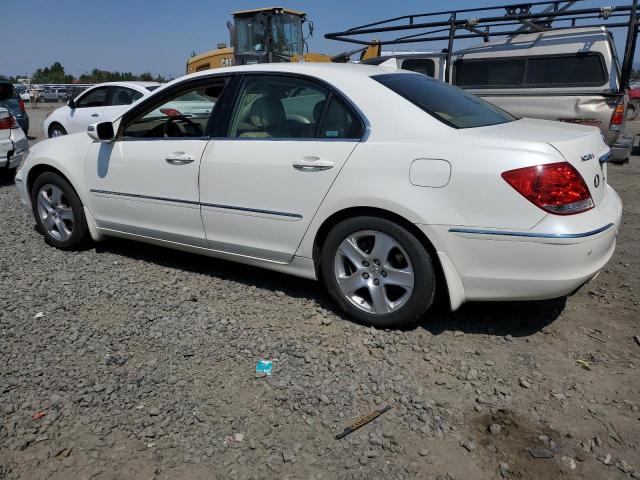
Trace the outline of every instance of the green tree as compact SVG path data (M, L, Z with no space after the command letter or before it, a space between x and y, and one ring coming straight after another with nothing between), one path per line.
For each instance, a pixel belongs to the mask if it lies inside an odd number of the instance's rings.
M37 84L48 83L72 83L74 80L74 76L66 74L65 70L60 62L56 61L50 67L40 68L35 71L32 77L32 82Z

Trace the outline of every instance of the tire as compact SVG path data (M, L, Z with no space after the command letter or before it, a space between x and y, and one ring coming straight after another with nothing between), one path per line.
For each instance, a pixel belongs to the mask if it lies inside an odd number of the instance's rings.
M48 244L62 250L73 250L81 248L89 240L90 236L82 202L69 182L58 174L51 172L44 172L36 178L31 191L32 210L36 221L38 230L44 237Z
M52 123L49 128L48 130L48 134L49 138L52 138L58 136L62 136L67 135L67 131L66 130L63 126L58 123Z
M329 233L322 249L320 269L326 289L341 309L351 317L363 323L383 328L395 328L410 325L423 316L434 301L435 287L435 273L431 256L424 246L411 232L394 222L380 217L363 216L347 219L335 225Z

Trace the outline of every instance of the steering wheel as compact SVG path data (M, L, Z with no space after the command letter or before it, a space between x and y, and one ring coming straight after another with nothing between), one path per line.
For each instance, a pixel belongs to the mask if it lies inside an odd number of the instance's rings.
M181 114L179 115L169 116L163 125L163 137L169 137L182 136L180 135L172 135L169 133L169 129L173 122L180 121L184 122L188 127L192 128L196 135L194 136L199 136L202 134L201 130L201 126L185 116ZM178 127L174 125L175 128L179 128Z

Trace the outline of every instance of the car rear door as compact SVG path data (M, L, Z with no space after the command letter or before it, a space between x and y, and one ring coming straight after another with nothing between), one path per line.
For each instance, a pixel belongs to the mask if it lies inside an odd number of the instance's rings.
M279 75L250 74L245 77L239 91L227 130L209 143L203 155L200 173L200 198L203 221L209 246L213 249L235 254L285 262L291 259L319 206L342 167L361 139L364 131L362 119L334 92L327 87L307 78Z

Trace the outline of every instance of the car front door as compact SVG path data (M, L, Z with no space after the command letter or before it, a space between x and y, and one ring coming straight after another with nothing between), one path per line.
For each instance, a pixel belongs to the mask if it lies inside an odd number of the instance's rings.
M212 139L203 156L200 175L200 200L207 239L211 248L231 253L282 262L291 260L315 213L338 173L363 136L364 126L360 117L329 87L310 79L296 76L251 74L245 76L237 94L234 110L223 138Z
M105 86L92 89L88 91L77 100L73 109L69 108L69 115L67 132L70 134L81 132L86 132L88 125L101 121L103 108L107 105L109 88Z
M210 118L215 118L215 104L225 85L225 79L217 77L204 82L201 78L197 83L181 84L139 105L124 115L115 142L108 144L95 142L88 152L86 176L92 211L99 228L108 230L113 234L121 233L152 238L174 243L207 247L200 211L198 184L198 177L201 158L209 139L208 131ZM199 116L185 116L170 106L175 99L189 92L196 92L211 103L210 114Z

